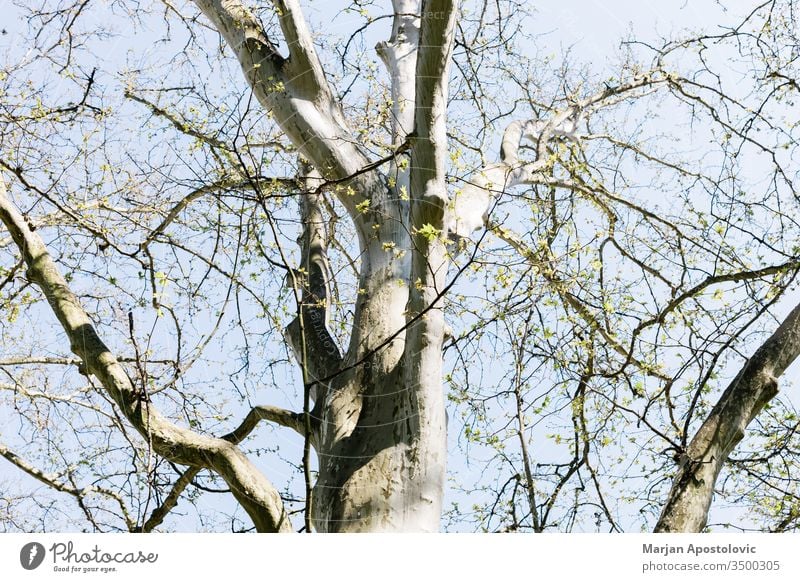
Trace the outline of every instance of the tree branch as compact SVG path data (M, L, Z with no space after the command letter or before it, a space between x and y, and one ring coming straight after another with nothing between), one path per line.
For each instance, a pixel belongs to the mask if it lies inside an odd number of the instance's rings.
M602 90L552 113L548 119L536 119L512 122L505 128L500 154L500 161L477 170L465 180L465 185L454 194L453 211L454 219L450 231L457 237L467 237L474 231L486 225L493 202L499 195L516 186L546 182L548 178L542 174L551 167L554 161L548 156L548 147L553 137L579 141L577 130L582 119L591 111L614 104L615 98L639 89L666 83L668 78L656 70L615 86L607 86ZM519 161L518 152L522 140L528 140L536 145L536 159L529 162Z
M279 407L266 405L260 405L252 408L237 428L221 438L234 444L239 444L253 431L260 421L265 420L292 429L299 434L304 434L303 417L302 413L293 412Z
M289 51L289 58L284 64L285 73L291 84L296 87L298 92L297 96L314 101L328 108L328 112L343 128L345 124L340 109L333 98L315 49L311 33L304 17L298 0L273 0L285 41Z
M334 339L328 329L331 273L327 253L327 233L322 207L322 196L314 186L319 180L319 175L306 168L308 175L305 180L307 193L300 197L300 213L303 230L298 240L300 244L302 261L301 268L295 272L290 283L298 285L300 304L298 314L286 329L287 340L298 362L307 367L305 372L310 381L311 399L316 402L324 399L324 387L315 380L329 376L340 368L342 357Z
M237 0L193 0L224 38L237 57L247 80L259 102L272 113L279 126L306 159L310 160L325 179L342 179L355 174L370 162L350 134L338 103L333 97L318 61L308 29L296 0L274 1L290 53L288 61L281 56L254 15ZM373 174L365 174L353 179L355 186L339 197L358 225L361 221L356 206L368 198L369 185L375 186Z
M227 177L218 181L204 185L192 191L176 203L168 212L160 224L148 234L144 241L139 246L143 248L147 246L160 235L164 233L169 226L180 214L183 210L196 200L204 196L221 190L238 189L250 189L253 185L253 180L245 178L233 177ZM284 187L291 188L296 188L297 182L290 178L262 177L257 180L258 184L279 184Z
M82 361L77 358L72 358L49 356L12 356L6 358L0 359L0 366L39 365L43 364L48 365L59 365L76 366L80 365ZM175 365L175 360L142 358L141 361L150 364ZM119 357L118 361L126 363L131 363L136 361L135 357Z
M757 349L725 391L697 432L679 461L679 468L655 529L656 532L699 532L705 527L717 477L732 451L742 439L749 424L778 392L778 379L800 354L800 304L790 313L771 336Z
M136 387L122 366L100 338L90 318L68 286L39 235L31 230L19 212L6 196L5 184L0 178L0 219L9 231L27 264L27 277L40 287L70 341L70 348L83 362L88 372L94 375L138 432L151 443L158 454L176 463L213 469L225 479L237 500L249 514L259 531L291 531L291 525L278 491L235 445L225 440L204 436L176 425L161 415Z
M253 408L238 427L231 432L221 438L234 444L239 444L254 430L260 421L264 420L272 422L291 429L302 435L304 431L303 420L303 414L289 411L275 406L260 405ZM155 509L139 530L144 533L150 532L161 524L170 511L176 506L185 488L190 485L203 468L200 467L190 467L178 478L170 492L159 507Z
M427 223L442 231L444 214L448 200L445 183L445 167L447 150L446 113L448 94L449 70L452 57L457 0L425 0L422 4L422 13L416 71L415 131L411 152L412 227L420 228Z
M160 506L154 509L150 516L137 531L141 533L147 533L151 532L160 525L169 513L176 507L181 495L187 486L191 484L195 477L203 470L199 467L190 467L183 473L180 476L169 493Z
M392 133L394 145L399 146L413 130L415 113L416 71L420 29L420 0L393 0L393 23L391 35L388 41L382 41L376 45L376 51L386 66L390 76L392 104Z
M135 525L121 496L115 492L108 489L96 486L76 487L63 482L58 475L48 474L37 468L8 448L0 442L0 455L27 474L47 486L57 491L68 494L81 501L94 492L110 498L119 504L124 519L129 530L133 529Z
M671 381L670 377L653 369L637 359L632 354L632 348L626 349L611 332L607 331L599 320L583 302L570 291L570 284L559 276L546 252L537 253L518 235L512 231L496 223L490 222L487 228L500 239L508 243L530 264L535 267L555 292L561 297L565 304L572 308L591 329L600 335L612 349L628 361L633 362L637 367L648 375L664 381Z

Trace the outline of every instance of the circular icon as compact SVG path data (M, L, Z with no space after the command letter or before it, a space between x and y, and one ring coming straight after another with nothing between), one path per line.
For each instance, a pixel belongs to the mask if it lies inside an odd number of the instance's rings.
M40 566L45 557L45 549L43 545L37 542L30 542L23 546L20 552L20 562L23 568L27 570L33 570Z

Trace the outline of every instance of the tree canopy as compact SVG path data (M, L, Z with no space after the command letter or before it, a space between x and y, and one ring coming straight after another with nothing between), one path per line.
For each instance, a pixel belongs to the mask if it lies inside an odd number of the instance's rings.
M591 60L567 47L554 52L536 2L417 0L331 2L212 0L187 1L43 0L10 5L0 42L0 416L0 528L6 531L83 530L386 531L441 529L456 531L698 531L723 528L795 531L800 517L798 414L789 369L800 352L799 95L800 43L797 0L705 7L712 20L669 32L631 31L612 57Z

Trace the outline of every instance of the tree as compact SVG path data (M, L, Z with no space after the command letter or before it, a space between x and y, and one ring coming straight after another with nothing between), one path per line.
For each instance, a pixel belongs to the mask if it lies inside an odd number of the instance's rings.
M512 1L459 6L454 0L393 0L390 12L359 1L342 7L357 24L341 39L310 25L297 0L279 0L250 7L240 0L98 8L85 0L27 10L29 33L9 50L1 75L0 217L9 235L3 244L5 416L17 427L13 442L0 443L0 455L46 487L26 522L9 494L3 522L6 528L76 527L153 531L187 498L195 504L202 528L221 526L206 498L229 492L236 501L230 527L246 529L239 507L258 531L438 531L443 511L450 523L493 530L655 527L659 531L699 531L706 527L714 491L749 511L741 523L779 530L794 529L798 515L796 420L789 396L778 396L777 383L800 352L800 306L775 325L798 273L796 120L791 115L797 84L796 2L772 0L725 19L723 28L647 43L628 40L614 70L593 71L537 53L525 7ZM475 507L445 506L448 398L456 430L469 448L490 451L477 486L455 485ZM303 444L279 473L280 449L263 434L261 420L294 433ZM293 409L252 402L290 382L292 360L301 380ZM127 65L98 58L112 41L132 46ZM391 34L374 48L384 73L363 40L390 20ZM154 42L154 52L114 29L121 23ZM74 496L80 514L68 510L47 491Z

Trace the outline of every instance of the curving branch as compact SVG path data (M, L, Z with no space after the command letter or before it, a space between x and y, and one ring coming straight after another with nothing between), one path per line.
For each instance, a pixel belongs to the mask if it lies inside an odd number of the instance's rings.
M303 435L303 414L289 411L279 407L264 405L260 405L252 408L237 428L221 438L235 444L242 442L256 427L263 420L269 421L290 428ZM161 524L166 517L177 505L181 495L202 470L202 467L190 467L179 476L169 493L158 507L154 509L148 518L136 531L148 534Z
M0 219L11 234L27 266L27 277L41 289L68 338L71 350L79 357L87 371L96 377L127 419L139 433L151 443L156 453L175 463L214 470L228 483L233 494L250 516L259 531L291 531L291 525L278 491L239 449L229 441L202 435L173 423L159 413L144 393L140 392L125 370L98 335L94 325L63 277L40 236L31 230L23 217L7 197L4 182L0 178Z
M160 236L164 234L167 229L190 204L203 197L223 190L252 189L254 184L273 185L279 185L288 189L297 188L297 183L294 179L282 177L260 177L256 180L249 178L241 178L234 176L224 178L220 180L206 184L192 191L182 198L168 211L160 224L150 232L140 244L140 248L145 248Z
M503 136L500 153L501 162L511 165L518 164L518 151L523 139L539 144L542 140L546 141L552 137L556 137L580 143L580 139L577 133L578 128L583 119L583 112L576 109L569 109L549 120L538 120L514 121L507 126Z
M221 438L234 444L238 444L244 440L256 427L263 420L265 420L293 430L299 434L304 435L303 414L287 410L279 407L267 405L259 405L252 408L238 427L226 435Z
M452 204L454 218L450 234L462 238L467 237L473 232L486 226L491 209L497 197L515 186L547 182L546 173L551 170L555 161L548 153L548 148L553 139L565 139L579 144L583 136L578 135L578 128L592 111L616 103L620 97L639 89L667 83L670 77L654 71L647 74L635 76L631 81L614 86L607 86L601 91L554 112L548 119L535 119L511 122L505 129L500 152L500 161L477 170L466 179L464 186L455 193ZM536 151L536 159L529 162L520 161L518 154L521 143L526 140L534 144Z

